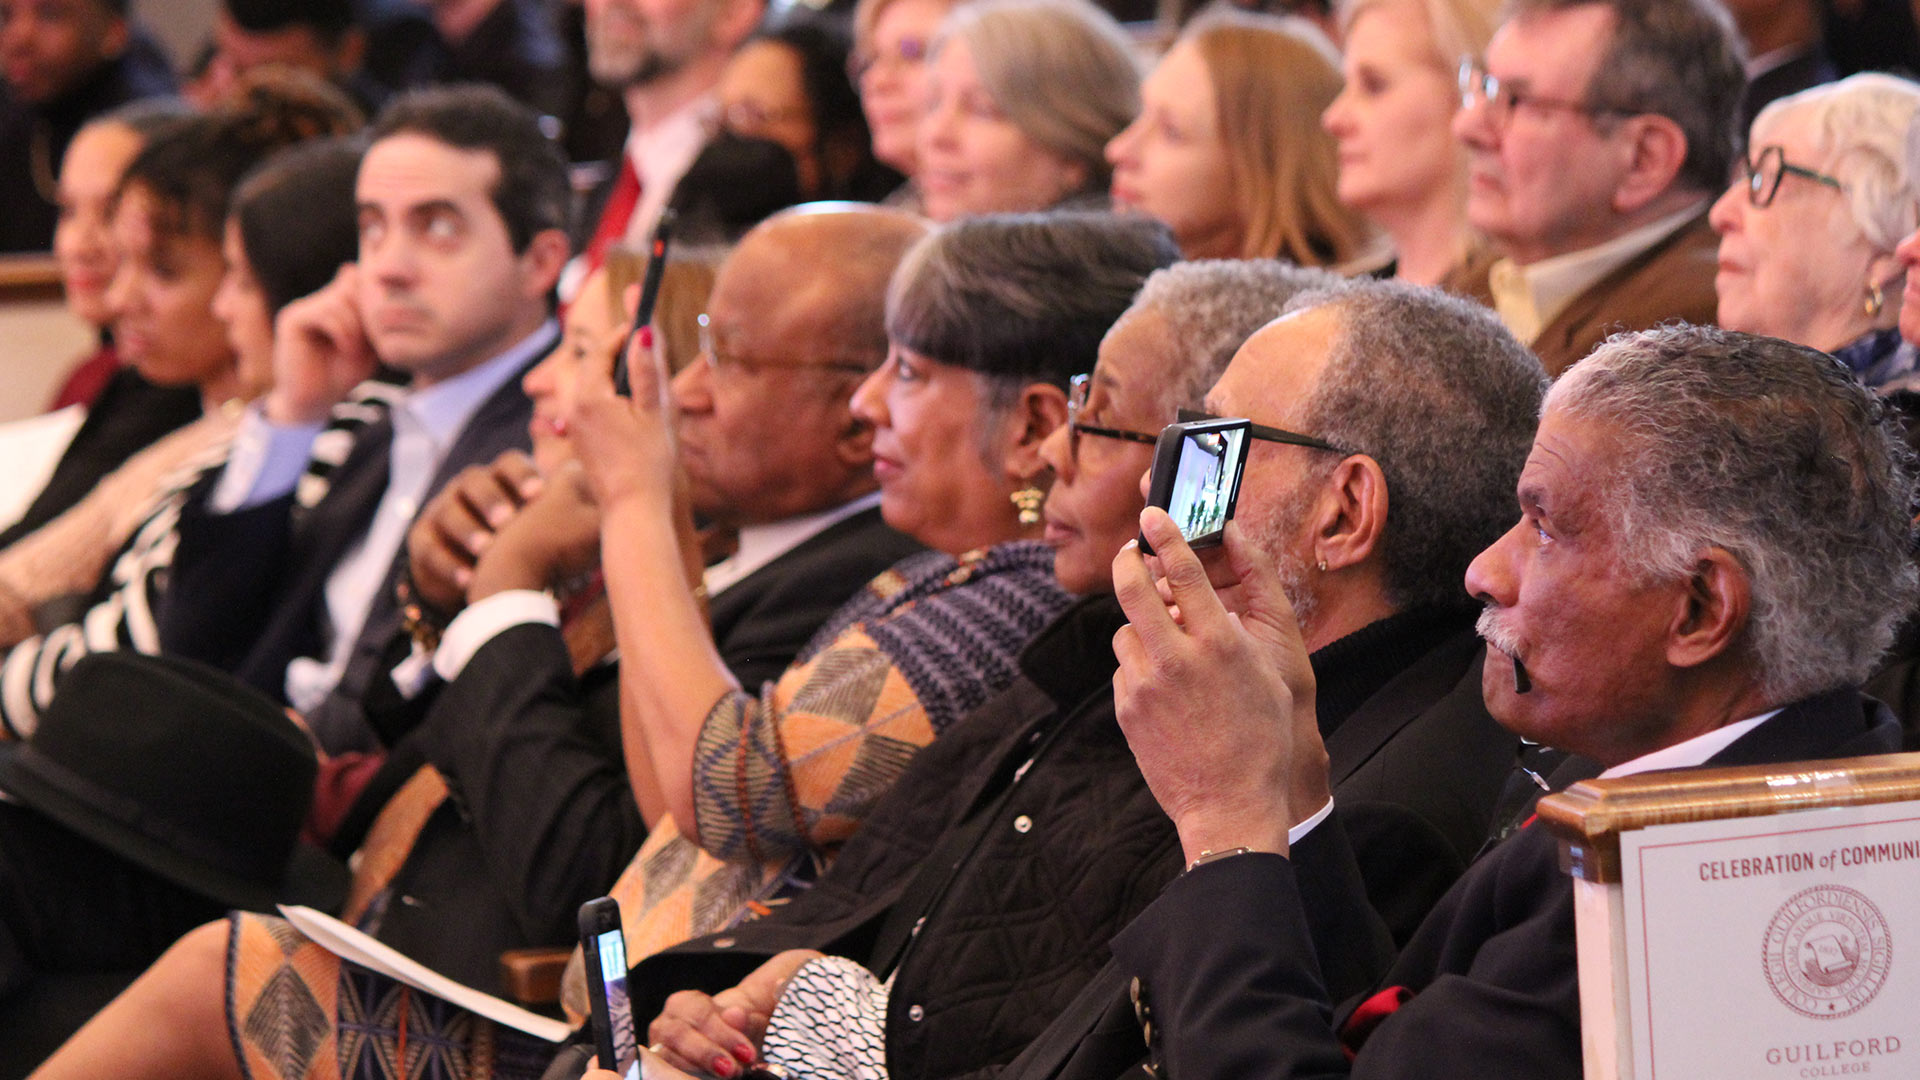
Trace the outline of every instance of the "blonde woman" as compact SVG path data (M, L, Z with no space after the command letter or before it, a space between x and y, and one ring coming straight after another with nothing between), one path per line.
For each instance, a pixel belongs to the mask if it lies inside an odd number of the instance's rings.
M1116 209L1146 214L1168 224L1187 259L1278 257L1306 266L1339 266L1355 258L1366 246L1370 230L1360 216L1335 197L1336 164L1333 142L1314 122L1341 89L1335 53L1323 34L1302 19L1225 12L1201 18L1178 39L1143 85L1141 115L1105 147L1113 169L1111 192Z
M1342 9L1345 86L1321 118L1339 146L1339 201L1365 214L1391 240L1396 276L1419 285L1440 284L1466 258L1473 241L1465 216L1466 182L1465 155L1449 128L1458 105L1457 72L1463 58L1481 56L1497 22L1498 0L1356 0Z

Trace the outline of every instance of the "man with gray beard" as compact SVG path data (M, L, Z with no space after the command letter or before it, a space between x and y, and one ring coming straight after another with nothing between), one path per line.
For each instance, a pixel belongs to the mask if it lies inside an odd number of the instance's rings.
M714 95L720 75L732 52L753 32L767 10L765 0L584 0L585 30L589 74L597 84L620 93L631 123L625 146L604 182L585 199L576 249L581 256L562 283L562 295L568 297L586 275L597 268L609 247L643 248L676 185L703 148L717 120L718 105Z

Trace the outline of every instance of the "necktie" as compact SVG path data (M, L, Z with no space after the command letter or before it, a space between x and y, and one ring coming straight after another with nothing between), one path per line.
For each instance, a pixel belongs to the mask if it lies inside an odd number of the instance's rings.
M621 167L603 210L598 225L585 253L588 274L603 266L606 252L625 236L641 194L641 182L630 156L622 152Z

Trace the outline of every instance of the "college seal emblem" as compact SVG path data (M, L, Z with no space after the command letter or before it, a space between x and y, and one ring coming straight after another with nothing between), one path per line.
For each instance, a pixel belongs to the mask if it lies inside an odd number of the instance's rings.
M1852 1015L1872 1001L1884 985L1890 970L1892 951L1888 924L1878 908L1862 893L1839 885L1821 885L1805 889L1784 902L1767 926L1762 945L1765 976L1777 998L1794 1011L1815 1019L1831 1019Z

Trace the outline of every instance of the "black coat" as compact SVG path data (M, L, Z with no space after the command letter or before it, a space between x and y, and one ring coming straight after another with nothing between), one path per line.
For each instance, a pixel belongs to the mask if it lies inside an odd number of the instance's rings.
M602 664L576 679L561 633L551 625L529 624L509 628L486 643L434 701L423 722L396 747L395 759L434 764L449 784L450 798L430 818L392 882L391 897L373 930L377 937L442 973L484 989L496 985L499 953L507 948L568 945L577 939L575 916L580 904L607 891L647 835L627 778L620 728L617 666ZM721 593L712 604L713 637L722 659L745 686L777 677L829 616L865 583L921 546L885 525L875 509L858 513L809 538Z
M638 1017L651 1017L675 989L725 989L774 952L802 946L848 956L895 980L889 1003L887 1046L891 1074L929 1079L991 1072L1018 1055L1103 967L1108 939L1151 902L1182 865L1177 836L1145 785L1113 715L1111 638L1123 619L1112 597L1083 599L1035 638L1022 656L1023 679L923 750L817 885L773 916L663 952L637 965L629 982ZM1367 628L1315 654L1315 673L1349 693L1357 707L1338 709L1336 788L1364 822L1375 887L1383 894L1438 899L1479 841L1514 747L1480 707L1477 640L1453 614L1417 613ZM1356 985L1379 970L1377 962L1357 969ZM1371 954L1383 961L1390 947L1383 939Z
M1577 1080L1582 1075L1572 887L1559 865L1557 844L1542 825L1527 827L1480 859L1433 911L1375 988L1405 987L1413 997L1376 1028L1351 1062L1334 1034L1361 996L1334 1011L1316 959L1367 945L1366 930L1351 875L1352 859L1337 813L1285 857L1255 854L1220 861L1183 877L1113 943L1116 960L1107 982L1137 978L1153 1025L1161 1075L1193 1080L1211 1077L1318 1078L1339 1077L1481 1078L1494 1068L1501 1075ZM1898 748L1899 726L1881 705L1838 690L1790 706L1722 751L1709 765L1765 764L1885 752ZM1111 1078L1141 1056L1140 1027L1126 1003L1084 997L1010 1072L1019 1077Z

